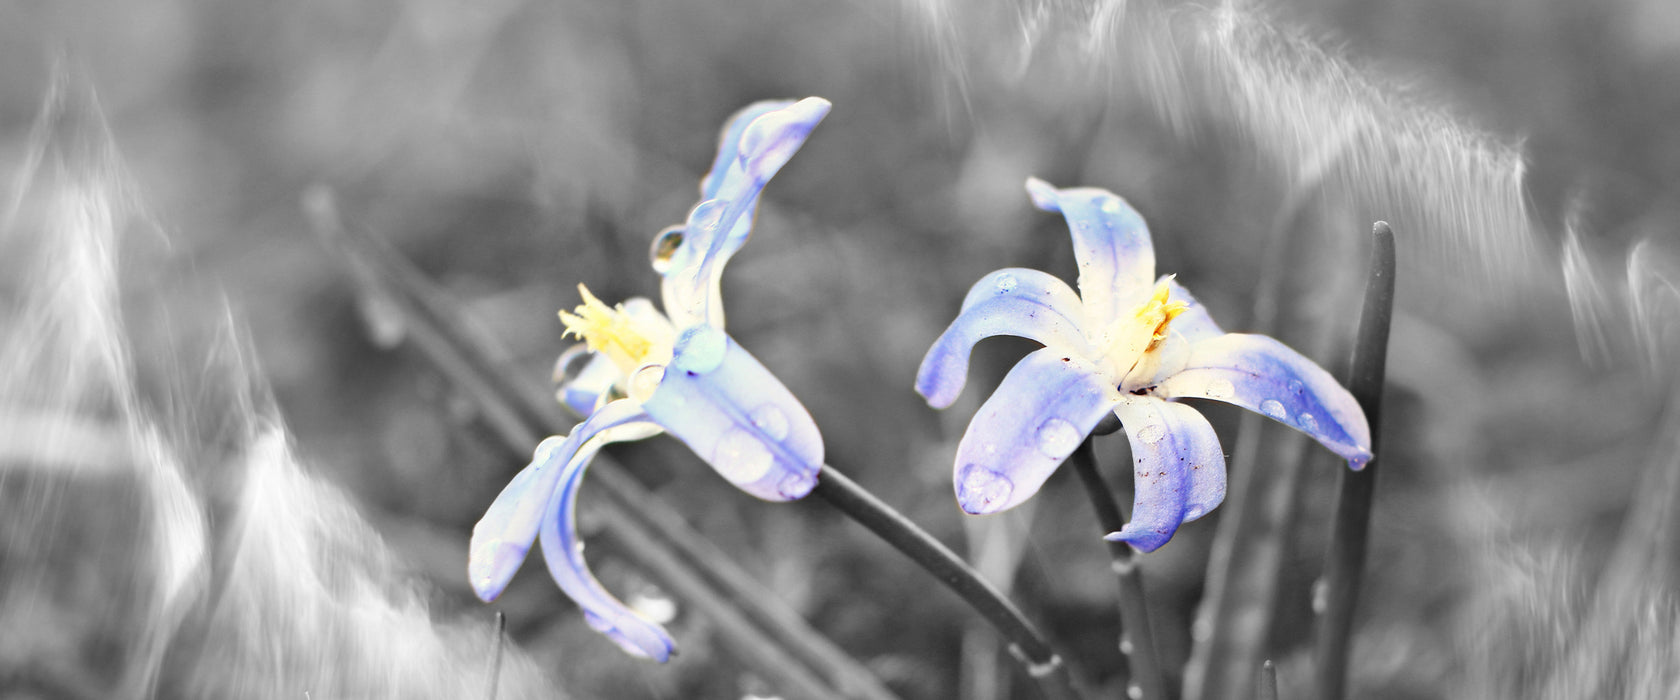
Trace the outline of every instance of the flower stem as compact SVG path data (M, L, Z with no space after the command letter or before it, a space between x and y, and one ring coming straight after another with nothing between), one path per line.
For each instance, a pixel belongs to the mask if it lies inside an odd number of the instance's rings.
M1372 503L1379 459L1374 459L1360 471L1340 470L1340 490L1333 522L1332 537L1326 557L1325 602L1317 630L1317 684L1319 700L1339 700L1345 696L1348 659L1351 645L1352 619L1367 554ZM1393 232L1386 222L1377 222L1373 228L1373 248L1369 279L1356 340L1349 387L1369 421L1373 454L1380 454L1381 400L1394 295L1395 247Z
M1165 700L1167 696L1163 670L1149 619L1142 576L1131 546L1123 542L1108 541L1107 545L1110 553L1111 567L1117 578L1121 619L1120 650L1128 657L1131 673L1131 686L1137 690L1129 696L1138 700ZM1125 520L1120 508L1099 471L1092 438L1086 438L1069 459L1087 491L1103 534L1122 530Z
M814 493L903 553L958 595L998 630L1011 643L1011 649L1046 699L1079 698L1067 666L1032 623L997 589L947 547L875 496L829 465L824 465Z

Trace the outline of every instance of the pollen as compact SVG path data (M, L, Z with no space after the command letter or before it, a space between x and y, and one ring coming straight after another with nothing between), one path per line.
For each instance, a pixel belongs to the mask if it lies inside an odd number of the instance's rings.
M576 307L573 312L559 311L559 317L565 328L563 335L572 335L584 340L590 351L603 353L612 360L624 376L630 375L649 355L653 347L653 342L622 305L610 307L593 295L583 284L578 287L584 303Z
M1174 277L1169 276L1158 284L1149 300L1138 308L1137 317L1141 324L1153 328L1147 350L1152 350L1168 337L1168 327L1171 321L1189 309L1188 304L1182 301L1169 301L1170 290L1169 283Z

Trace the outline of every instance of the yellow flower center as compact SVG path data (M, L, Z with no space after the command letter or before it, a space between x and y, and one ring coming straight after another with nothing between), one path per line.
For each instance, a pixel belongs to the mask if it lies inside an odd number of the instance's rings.
M1188 304L1182 301L1168 301L1170 291L1169 282L1173 277L1168 277L1159 283L1150 299L1139 308L1135 315L1141 325L1152 329L1149 341L1143 352L1155 349L1159 343L1167 338L1169 323L1188 309Z
M579 290L584 302L572 312L560 311L558 316L565 327L564 335L570 334L584 340L590 351L603 353L615 364L623 377L628 377L647 360L654 349L655 343L623 306L610 307L596 297L583 285L579 284Z

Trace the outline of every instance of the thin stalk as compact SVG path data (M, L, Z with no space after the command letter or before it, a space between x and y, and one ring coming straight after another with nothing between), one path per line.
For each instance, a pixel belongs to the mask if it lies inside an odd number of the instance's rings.
M958 595L999 631L1011 643L1011 649L1047 699L1079 698L1067 666L1042 635L1007 598L946 546L833 467L824 464L814 493L900 551Z
M605 516L610 527L636 561L679 596L716 622L722 639L751 667L789 692L803 697L890 700L897 698L872 673L809 626L806 621L733 563L716 545L699 534L603 453L594 460L588 477L603 498L587 498L582 506ZM512 379L518 374L484 347L484 340L466 326L454 302L398 253L366 231L342 225L330 192L317 188L305 200L315 230L351 271L362 294L376 296L401 316L406 336L420 354L477 404L487 425L498 435L510 461L524 460L538 440L565 425L552 399Z
M1332 537L1326 557L1325 602L1317 630L1317 684L1319 700L1341 700L1346 694L1347 667L1351 649L1352 618L1367 556L1372 503L1379 459L1374 459L1360 471L1340 470L1340 490L1332 527ZM1395 246L1393 232L1386 222L1377 222L1373 227L1373 248L1368 284L1356 339L1349 388L1367 417L1371 429L1373 454L1380 454L1381 403L1395 286Z
M1168 697L1162 665L1150 622L1141 572L1132 547L1124 542L1107 541L1113 571L1118 583L1121 620L1120 651L1128 657L1131 674L1128 696L1136 700L1164 700ZM1125 524L1124 515L1099 471L1092 438L1086 438L1069 459L1078 474L1091 501L1103 534L1119 531Z
M1262 664L1259 676L1259 687L1255 695L1257 700L1278 700L1279 692L1276 665L1272 660L1267 659Z
M506 621L505 613L497 609L495 617L495 633L492 658L489 670L488 689L487 696L488 700L496 700L498 692L499 680L506 635L505 631Z

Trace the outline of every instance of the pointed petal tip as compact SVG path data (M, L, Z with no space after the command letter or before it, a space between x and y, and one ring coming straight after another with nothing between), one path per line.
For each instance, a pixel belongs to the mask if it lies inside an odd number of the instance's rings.
M1052 212L1059 212L1061 208L1057 197L1058 193L1057 189L1049 183L1036 177L1030 177L1026 180L1025 187L1035 206L1042 210Z
M1119 531L1104 536L1105 540L1115 542L1124 542L1130 545L1141 553L1150 553L1157 550L1171 539L1173 532L1164 533L1145 530L1141 528L1134 529L1133 524L1128 524Z

